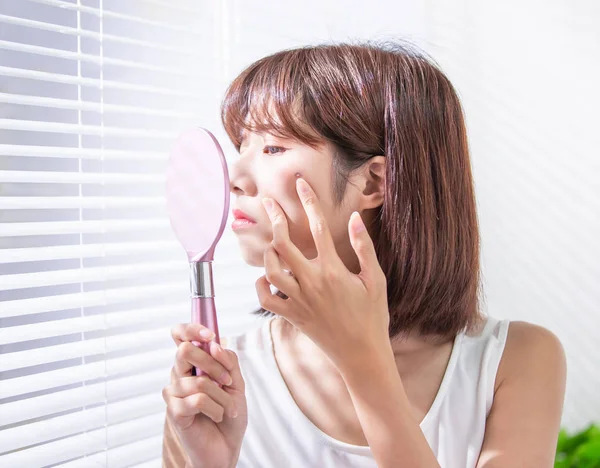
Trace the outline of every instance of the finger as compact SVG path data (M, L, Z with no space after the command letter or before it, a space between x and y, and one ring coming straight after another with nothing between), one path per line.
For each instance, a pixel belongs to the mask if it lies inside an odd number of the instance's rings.
M299 177L296 182L297 189L300 199L308 217L311 230L317 251L319 257L323 260L334 261L337 257L334 243L327 223L325 218L319 201L315 193L306 181Z
M177 346L183 341L198 341L207 342L213 339L215 336L214 332L201 324L193 323L183 323L177 325L171 329L171 335L173 340Z
M187 341L182 341L178 347L176 355L175 366L176 374L180 377L190 376L192 367L196 367L203 371L216 381L225 385L230 385L232 377L224 366L210 355L200 348Z
M231 389L236 391L245 392L245 382L241 370L238 356L234 351L223 348L222 346L215 342L211 342L210 347L211 355L224 366L232 377L232 383L225 388L224 391Z
M355 211L350 218L348 227L352 246L357 255L361 269L359 275L363 280L374 281L379 279L378 275L384 275L378 260L374 244L365 226L359 213Z
M197 414L201 413L207 416L217 423L222 422L224 413L224 408L217 403L205 393L196 393L183 398L172 397L168 398L167 407L167 411L173 420L177 422L184 420Z
M255 285L260 305L265 309L278 315L288 318L287 309L288 311L287 300L280 297L275 294L272 294L269 286L270 283L263 274L255 283Z
M289 235L289 226L285 212L275 200L268 198L264 198L263 204L272 223L273 235L273 240L272 244L277 252L298 278L303 276L303 272L306 268L307 259L297 247L292 242ZM271 207L268 206L271 202Z
M271 245L265 250L264 255L265 276L268 282L284 293L289 297L295 297L299 291L299 284L295 277L291 275L283 269L279 256L273 245Z
M229 417L233 417L236 412L236 408L232 396L219 387L216 383L206 376L197 377L187 377L176 380L174 383L164 388L163 392L169 397L185 398L196 393L205 393L214 401L224 408Z

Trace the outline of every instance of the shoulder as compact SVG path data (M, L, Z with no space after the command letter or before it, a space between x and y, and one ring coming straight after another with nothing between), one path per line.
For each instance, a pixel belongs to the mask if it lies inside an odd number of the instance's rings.
M477 467L493 468L511 466L553 466L564 400L566 379L566 364L565 354L561 343L557 336L546 328L526 322L515 321L509 323L504 350L497 373L492 406L486 422L485 436Z
M564 348L558 337L551 331L541 326L523 321L510 321L504 351L498 369L496 381L496 389L505 381L515 379L539 378L544 375L560 379L566 371L566 358Z

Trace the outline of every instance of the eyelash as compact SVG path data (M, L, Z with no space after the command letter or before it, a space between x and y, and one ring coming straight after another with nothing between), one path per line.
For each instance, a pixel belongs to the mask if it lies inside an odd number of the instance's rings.
M286 148L281 147L277 146L267 145L263 148L263 152L266 149L273 149L282 150L281 153L282 153L286 151ZM241 146L236 147L238 154L241 154ZM272 153L268 151L267 150L267 154L272 155L277 153Z
M268 145L263 148L263 152L265 149L272 148L282 150L284 150L281 152L285 152L285 148L280 147L276 146L270 146ZM267 152L267 153L272 155L277 153L275 153Z

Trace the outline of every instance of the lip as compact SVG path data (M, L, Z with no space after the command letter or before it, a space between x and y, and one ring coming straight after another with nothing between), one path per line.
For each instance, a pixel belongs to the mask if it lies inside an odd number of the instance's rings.
M238 209L234 209L233 208L232 213L235 219L237 220L241 219L249 221L253 223L256 223L256 221L250 217L245 213L242 211Z
M232 230L235 231L242 230L256 226L257 224L244 218L240 218L235 220L234 220L231 225Z

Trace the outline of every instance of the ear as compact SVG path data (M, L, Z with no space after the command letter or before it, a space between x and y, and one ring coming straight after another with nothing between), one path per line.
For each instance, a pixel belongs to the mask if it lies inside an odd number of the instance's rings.
M362 190L361 197L361 209L369 209L376 208L382 205L384 200L385 186L386 156L374 156L364 164L360 184Z

